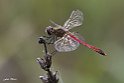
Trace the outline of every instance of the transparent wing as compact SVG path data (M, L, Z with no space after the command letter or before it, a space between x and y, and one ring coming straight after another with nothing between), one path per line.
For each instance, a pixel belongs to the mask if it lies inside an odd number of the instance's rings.
M61 38L54 43L55 47L56 50L60 52L66 52L76 50L79 45L79 44L76 40L72 39L69 35L65 35L65 36Z
M71 34L73 35L77 38L82 41L85 41L84 37L77 32L72 32Z
M65 23L63 26L63 29L67 31L73 28L74 27L82 25L83 17L83 13L81 11L77 10L74 11L73 10L69 18Z

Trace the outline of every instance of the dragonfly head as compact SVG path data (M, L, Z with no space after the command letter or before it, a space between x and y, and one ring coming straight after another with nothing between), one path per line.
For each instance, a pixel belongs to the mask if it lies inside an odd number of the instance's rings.
M45 28L47 29L45 31L48 35L52 35L54 32L54 31L53 27L49 26Z

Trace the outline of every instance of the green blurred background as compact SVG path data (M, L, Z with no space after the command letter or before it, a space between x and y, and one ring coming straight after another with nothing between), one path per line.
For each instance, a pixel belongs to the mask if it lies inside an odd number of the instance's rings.
M46 73L41 69L39 65L36 61L36 58L43 57L43 50L42 45L38 45L38 39L41 35L45 35L44 31L46 26L53 25L49 21L50 19L61 25L67 20L70 14L73 10L77 9L81 10L84 14L84 22L83 26L78 27L72 30L78 32L83 35L86 41L91 44L101 48L109 55L104 57L96 53L81 45L78 49L72 52L64 53L57 53L53 58L53 63L52 70L57 71L60 79L59 83L124 83L124 0L0 0L0 83L41 83L41 80L37 77ZM10 77L16 78L16 81L3 81L3 79L8 78L12 78ZM52 47L49 48L52 49Z

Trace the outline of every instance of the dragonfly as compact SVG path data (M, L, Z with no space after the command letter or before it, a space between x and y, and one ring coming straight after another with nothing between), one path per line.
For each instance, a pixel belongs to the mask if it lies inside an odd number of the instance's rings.
M62 27L61 25L54 23L56 22L50 21L54 24L54 28L53 26L50 26L46 27L45 32L50 36L45 39L49 40L49 43L48 41L46 42L50 44L54 44L55 49L59 52L67 52L76 50L79 46L81 44L98 53L104 56L108 55L107 54L99 48L98 48L95 46L89 44L84 41L83 37L81 37L81 35L75 32L70 32L70 30L74 28L82 25L83 23L84 18L83 17L83 13L79 10L73 10L69 18L64 24Z

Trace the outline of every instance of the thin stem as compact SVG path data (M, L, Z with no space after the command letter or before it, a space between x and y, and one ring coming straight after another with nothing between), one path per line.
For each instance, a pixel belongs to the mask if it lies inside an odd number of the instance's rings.
M44 44L45 55L46 54L47 56L48 52L46 43L42 43Z
M58 79L59 80L56 75L57 73L53 71L51 71L52 60L52 56L54 53L54 52L51 54L48 54L48 52L47 45L45 44L47 44L42 36L41 38L40 36L39 44L43 44L45 53L44 58L37 58L37 61L40 65L43 70L47 71L47 74L44 76L40 76L40 78L43 82L44 83L58 83Z

